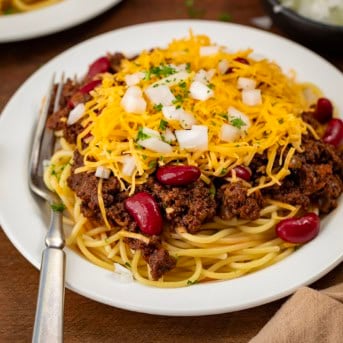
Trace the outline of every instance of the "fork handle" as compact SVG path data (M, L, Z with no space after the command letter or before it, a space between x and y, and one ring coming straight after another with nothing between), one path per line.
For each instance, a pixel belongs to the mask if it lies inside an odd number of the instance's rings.
M65 262L66 258L63 250L64 242L62 228L62 214L59 212L52 212L50 227L45 240L46 247L43 251L40 276L38 296L32 343L59 343L63 342L64 293L65 285Z

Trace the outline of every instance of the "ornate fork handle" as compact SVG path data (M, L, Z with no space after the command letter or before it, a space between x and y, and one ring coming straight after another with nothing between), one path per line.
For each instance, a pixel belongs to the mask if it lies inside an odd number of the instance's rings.
M65 254L63 250L64 242L62 232L62 213L58 211L52 211L49 230L45 240L46 247L43 252L41 267L39 289L34 328L32 342L37 343L56 343L63 342L63 314L64 308L65 258Z

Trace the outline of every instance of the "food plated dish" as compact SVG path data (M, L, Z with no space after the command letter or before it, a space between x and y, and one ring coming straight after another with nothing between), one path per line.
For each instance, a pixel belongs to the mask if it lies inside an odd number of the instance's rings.
M26 12L43 8L54 4L63 0L26 0L28 1L22 0L3 0L1 1L0 2L0 14L3 15L8 15L21 12Z
M8 42L34 38L57 32L79 24L96 16L104 12L122 0L104 0L100 1L84 0L70 0L66 1L57 1L50 5L27 12L15 13L8 15L0 15L0 42Z
M335 227L335 221L340 219L339 207L333 214L329 215L322 224L322 231L316 238L281 262L256 273L233 280L192 285L185 288L164 290L140 285L135 282L123 284L117 281L113 273L92 265L72 252L68 253L70 273L67 277L69 285L76 281L77 287L70 285L79 292L99 300L116 306L153 313L176 314L194 314L217 313L255 305L262 302L268 301L289 293L301 284L311 282L339 262L342 257L342 253L340 249L335 243L341 233ZM282 44L286 44L288 49L293 49L296 58L297 52L312 60L314 64L319 63L326 74L336 79L338 84L341 82L340 73L320 59L309 52L286 41L263 33L238 26L195 21L187 22L173 22L159 23L159 27L165 35L171 31L175 32L162 40L158 40L148 34L154 31L154 24L140 26L113 33L120 35L123 31L125 40L135 36L138 30L147 34L150 38L135 49L122 43L120 39L116 41L120 48L111 51L125 51L129 57L140 51L158 46L166 46L171 38L181 38L187 36L190 27L196 32L207 32L213 40L222 46L227 46L234 51L257 47L253 42L257 39L259 44L256 50L260 53L265 49L265 54L271 59L276 60L284 68L293 68L298 70L295 65L291 66L277 53L278 49L268 47L271 38L276 45L275 40L284 48ZM66 71L68 75L73 75L76 70L78 75L83 75L89 63L103 54L103 46L116 39L113 35L107 42L105 35L94 41L86 42L83 46L89 49L90 58L85 59L81 67L77 62L68 64L62 55L58 63L68 66ZM307 65L302 65L299 72L298 78L320 85L325 95L334 101L337 109L340 108L339 98L335 93L335 87L331 88L330 84L325 82L320 83L317 75L312 74L314 65L310 67L311 72L306 74ZM318 259L314 251L322 244L330 244L330 251L325 251ZM77 56L82 51L75 48L64 55L71 61L73 56ZM231 38L239 32L244 35L245 41L243 46L240 40ZM59 70L53 60L50 65L44 67ZM211 294L209 298L205 300L200 294ZM44 95L44 87L41 87L40 95ZM268 282L268 290L261 286ZM38 97L32 100L31 105L35 101L40 102ZM282 280L282 284L276 284L275 280ZM16 244L17 238L11 238ZM292 270L292 279L288 276ZM25 253L25 249L18 249ZM227 37L229 31L231 37ZM249 287L252 283L255 287ZM157 299L163 299L162 303ZM153 44L152 40L158 41ZM91 271L92 277L88 276ZM169 295L164 298L163 294ZM225 304L221 305L224 300Z

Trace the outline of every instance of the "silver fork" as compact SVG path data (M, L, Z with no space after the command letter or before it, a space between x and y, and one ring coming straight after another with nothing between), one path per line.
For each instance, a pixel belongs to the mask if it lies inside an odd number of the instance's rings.
M29 166L29 186L33 193L49 203L51 210L51 216L49 229L45 238L45 248L42 255L39 288L32 342L47 342L52 343L63 342L63 323L64 301L65 275L65 254L63 250L65 244L62 223L62 212L57 210L55 205L61 202L55 193L51 192L45 185L43 181L43 161L50 159L53 152L55 140L52 130L45 130L45 127L50 105L52 101L55 80L55 76L53 76L45 102L40 116L37 125L33 141ZM54 105L54 111L58 110L64 79L63 74L56 94Z

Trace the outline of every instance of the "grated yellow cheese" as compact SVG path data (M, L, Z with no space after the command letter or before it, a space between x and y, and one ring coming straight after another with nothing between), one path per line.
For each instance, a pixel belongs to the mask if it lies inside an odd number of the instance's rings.
M301 119L301 113L308 108L304 93L305 85L297 83L294 78L287 77L277 64L266 60L256 61L249 57L252 50L239 51L233 54L222 47L215 55L200 56L199 47L212 45L210 39L203 35L196 36L191 33L188 38L172 41L167 48L156 48L151 51L144 51L133 60L122 60L121 69L117 74L102 74L102 85L91 92L93 97L85 106L86 110L82 124L85 129L77 138L77 148L84 156L85 165L75 172L93 171L100 165L111 169L113 173L120 181L123 189L128 188L133 193L135 185L144 183L150 174L154 172L156 164L161 165L175 161L198 166L201 170L203 179L209 181L209 177L222 175L223 170L227 171L238 165L248 165L256 154L268 153L269 162L266 167L267 177L260 180L260 184L251 191L278 183L288 174L288 165L295 151L300 149L302 135L312 128ZM193 114L198 124L208 126L208 150L191 152L180 149L177 141L172 143L172 153L163 154L143 148L136 143L139 127L145 127L162 132L160 127L161 119L165 120L160 108L155 108L146 96L147 108L144 114L127 113L121 105L121 100L126 91L125 76L138 72L144 72L150 76L140 81L139 87L143 90L163 77L146 73L153 67L170 64L177 66L185 64L189 66L190 76L182 82L170 87L171 91L181 101L176 103L186 111ZM229 121L225 116L229 107L233 107L247 115L252 124L244 136L232 142L225 142L220 139L220 127ZM214 96L202 102L189 97L188 90L194 76L200 69L209 70L213 69L217 72L210 81ZM262 95L262 105L248 106L242 102L241 91L236 87L239 76L256 80ZM137 167L131 176L124 175L122 171L123 157L127 154L133 155ZM226 58L233 72L222 75L218 70L218 63ZM182 129L180 122L170 119L167 127L173 131ZM273 171L274 161L280 148L282 152L279 159L279 170ZM234 60L239 56L249 60L249 66ZM85 148L81 141L91 133L91 139Z

